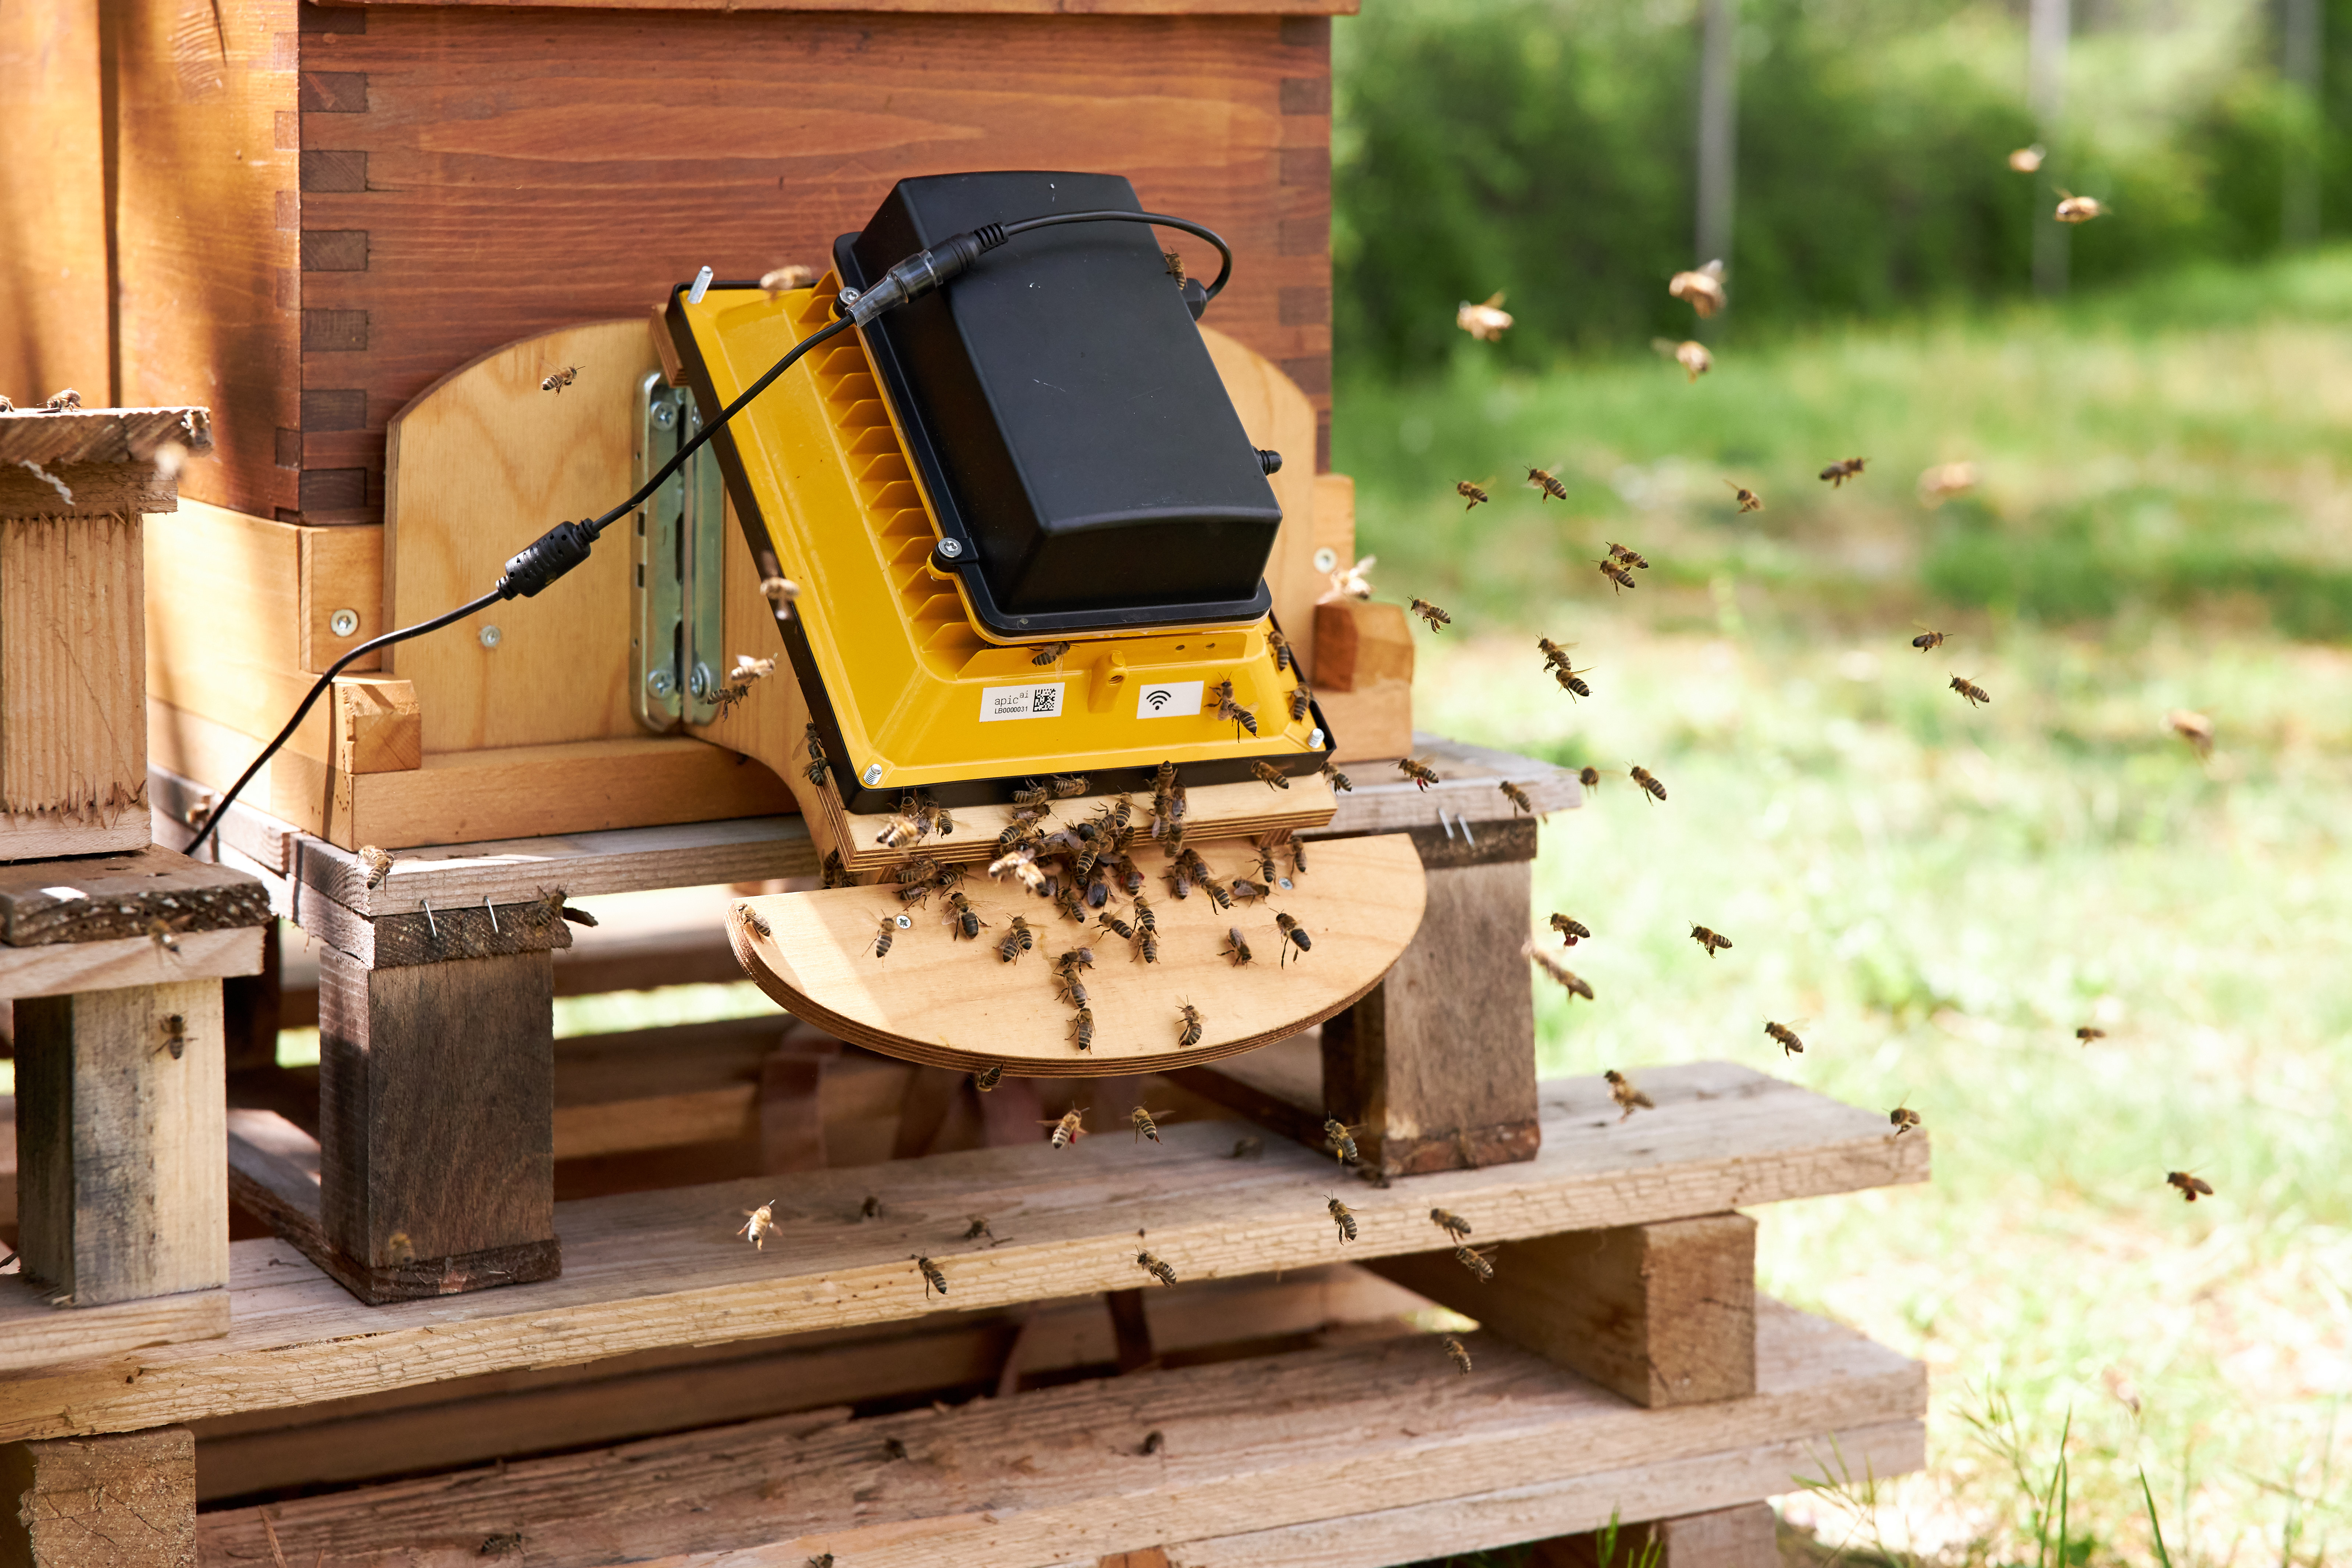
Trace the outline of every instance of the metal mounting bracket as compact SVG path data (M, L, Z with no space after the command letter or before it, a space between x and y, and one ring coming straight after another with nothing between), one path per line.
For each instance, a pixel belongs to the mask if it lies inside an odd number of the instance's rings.
M725 518L722 479L715 456L705 447L657 489L635 516L632 528L631 662L634 711L647 729L664 733L713 719L725 673L721 617L722 546ZM646 374L637 391L634 483L640 486L701 427L700 416L691 389L670 386L659 372Z

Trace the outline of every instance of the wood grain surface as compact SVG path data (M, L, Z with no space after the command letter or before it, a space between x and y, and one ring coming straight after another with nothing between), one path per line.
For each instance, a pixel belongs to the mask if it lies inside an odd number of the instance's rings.
M0 160L0 317L12 330L0 334L0 391L21 405L34 405L66 386L79 389L93 405L110 401L111 352L109 337L100 13L95 5L44 5L0 9L0 100L10 107L10 156Z
M193 1435L181 1426L149 1432L23 1445L0 1452L0 1489L16 1500L0 1524L0 1559L47 1568L190 1568L198 1560L195 1535L195 1470Z
M225 1336L232 1323L230 1290L219 1288L91 1307L56 1306L37 1283L12 1275L0 1278L0 1377L25 1369L119 1356L151 1347Z
M1183 900L1150 895L1159 925L1159 963L1139 963L1126 943L1097 926L1074 926L1045 900L980 879L966 894L986 925L976 942L957 939L943 910L905 905L888 885L765 896L742 901L769 929L738 919L729 932L748 973L782 1006L840 1038L902 1058L970 1071L997 1062L1017 1075L1078 1077L1163 1070L1230 1056L1298 1032L1351 1004L1391 969L1421 924L1423 892L1420 861L1407 838L1393 836L1335 843L1315 856L1313 872L1259 904L1220 910L1202 893ZM1083 977L1097 1026L1091 1051L1079 1052L1069 1037L1072 1010L1055 991L1049 957L1085 945L1097 955ZM1241 876L1251 868L1245 847L1233 842L1198 845L1220 876ZM1006 963L996 950L1016 914L1034 928L1036 952ZM1286 955L1274 914L1287 912L1308 931L1311 951ZM906 913L914 923L876 957L878 922ZM1202 1037L1190 1047L1179 1044L1185 1003L1202 1014ZM1234 927L1243 931L1254 962L1236 967L1223 952Z
M209 410L201 406L129 408L93 406L53 413L24 408L0 415L0 463L55 465L100 464L152 468L165 447L177 447L183 458L207 456L214 448Z
M109 847L132 848L147 840L142 526L136 516L0 520L0 859L59 852L40 843L47 819L72 818L83 827L106 829L119 840ZM11 819L31 817L20 834Z
M956 1310L1135 1286L1137 1232L1186 1279L1232 1278L1349 1258L1427 1250L1437 1236L1426 1210L1442 1205L1472 1220L1481 1244L1641 1223L1927 1179L1930 1152L1924 1136L1889 1137L1883 1111L1848 1107L1739 1066L1707 1062L1641 1073L1659 1108L1622 1122L1601 1079L1558 1079L1543 1086L1543 1150L1529 1163L1396 1180L1389 1190L1348 1189L1361 1228L1357 1244L1339 1243L1323 1202L1344 1180L1330 1158L1271 1142L1257 1160L1232 1160L1233 1125L1202 1121L1162 1129L1164 1143L1138 1142L1116 1126L1061 1152L1039 1142L893 1163L886 1173L853 1169L733 1183L558 1204L554 1228L564 1239L564 1276L533 1285L370 1310L281 1242L232 1244L235 1327L224 1342L143 1353L134 1379L113 1359L0 1380L0 1440L141 1427L234 1411L294 1405L520 1367L916 1317L933 1310L908 1255L929 1254L949 1278ZM782 1196L782 1234L756 1251L735 1234L747 1210ZM975 1211L994 1216L1004 1243L992 1247L956 1241ZM883 1219L859 1224L861 1200L879 1190Z
M262 931L257 928L194 932L176 939L169 949L155 937L123 938L22 948L0 947L0 998L23 998L258 973L262 963Z
M259 926L269 919L267 891L257 879L224 867L195 861L169 849L149 846L130 853L59 865L22 862L0 865L0 943L16 946L151 936L156 925L176 933Z

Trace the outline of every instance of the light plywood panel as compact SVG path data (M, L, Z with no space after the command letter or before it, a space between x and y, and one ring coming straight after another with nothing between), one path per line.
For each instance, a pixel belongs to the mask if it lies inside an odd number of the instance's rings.
M1247 436L1255 446L1282 453L1283 469L1270 478L1284 520L1264 574L1273 595L1273 615L1299 655L1302 668L1312 670L1315 636L1314 604L1325 583L1313 567L1318 485L1315 473L1316 411L1304 393L1274 363L1217 330L1204 325L1200 331Z

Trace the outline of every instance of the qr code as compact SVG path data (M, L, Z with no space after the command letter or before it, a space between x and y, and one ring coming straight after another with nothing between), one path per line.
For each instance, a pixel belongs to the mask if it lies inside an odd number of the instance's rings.
M1060 693L1059 687L1044 687L1032 689L1032 714L1049 715L1056 712Z

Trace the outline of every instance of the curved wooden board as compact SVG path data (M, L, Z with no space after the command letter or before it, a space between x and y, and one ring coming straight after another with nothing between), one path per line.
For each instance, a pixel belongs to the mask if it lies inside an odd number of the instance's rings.
M1409 836L1398 835L1315 844L1307 875L1269 900L1221 912L1200 891L1182 900L1148 890L1159 925L1160 962L1143 965L1113 933L1089 924L1097 965L1083 975L1097 1024L1093 1051L1081 1054L1067 1040L1073 1012L1056 994L1051 960L1086 939L1046 901L982 878L967 878L963 890L988 927L975 942L954 938L941 900L907 910L913 921L878 961L873 951L880 920L902 910L894 888L868 887L749 898L740 903L767 925L764 933L741 916L728 922L730 941L747 973L780 1006L845 1040L900 1058L970 1071L998 1064L1015 1076L1087 1077L1160 1071L1234 1055L1295 1034L1349 1006L1387 973L1418 930L1425 900L1423 872ZM1244 873L1255 850L1244 840L1197 845L1213 868L1229 878ZM1036 951L1005 964L995 949L1017 913L1037 931ZM1275 911L1297 918L1314 945L1284 962ZM1179 1047L1180 1005L1189 1002L1202 1013L1203 1036L1197 1047ZM1236 969L1221 952L1229 926L1240 926L1255 962Z

